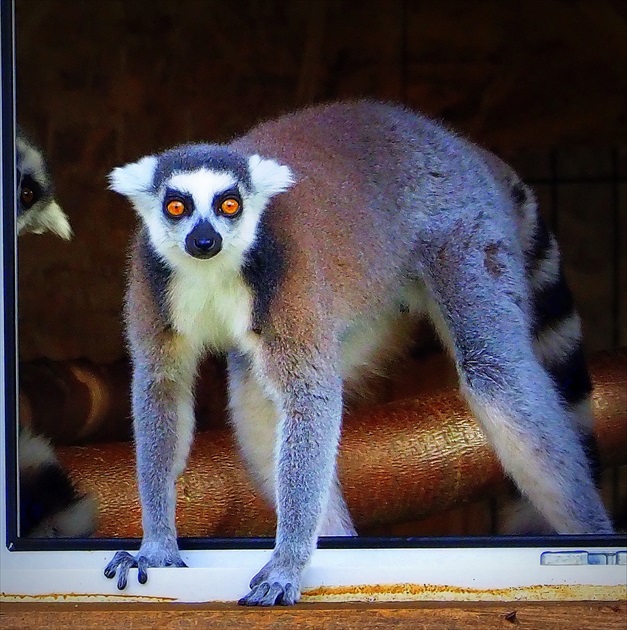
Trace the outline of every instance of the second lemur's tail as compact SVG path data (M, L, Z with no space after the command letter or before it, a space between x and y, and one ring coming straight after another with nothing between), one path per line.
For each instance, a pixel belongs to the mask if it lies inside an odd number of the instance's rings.
M68 475L59 462L48 440L42 436L33 434L28 428L20 428L18 451L20 492L19 496L20 536L36 538L79 537L90 537L96 529L97 501L92 494L81 494L76 488Z

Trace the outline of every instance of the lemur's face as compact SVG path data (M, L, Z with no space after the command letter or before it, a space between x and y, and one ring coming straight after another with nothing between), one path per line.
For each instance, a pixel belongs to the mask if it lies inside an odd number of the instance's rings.
M110 175L111 188L131 200L147 228L154 247L166 259L174 265L190 258L201 260L231 256L240 257L253 243L260 216L270 197L290 187L293 181L290 169L275 162L258 156L246 157L219 145L185 145L155 156L144 157L137 162L114 169Z
M42 154L19 133L16 138L16 168L17 183L16 196L17 230L18 234L51 232L65 239L69 239L72 233L67 217L54 199L52 183Z

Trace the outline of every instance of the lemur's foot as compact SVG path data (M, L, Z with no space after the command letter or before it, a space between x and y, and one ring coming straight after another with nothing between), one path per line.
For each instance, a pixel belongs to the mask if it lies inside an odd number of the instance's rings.
M300 572L295 570L277 566L271 560L250 582L251 591L244 597L239 600L239 605L254 606L294 605L300 598Z
M125 551L118 551L103 571L106 578L112 578L117 574L117 588L122 591L127 585L130 568L138 568L138 582L144 585L147 581L147 571L149 567L187 567L180 556L176 541L165 543L143 543L136 557Z

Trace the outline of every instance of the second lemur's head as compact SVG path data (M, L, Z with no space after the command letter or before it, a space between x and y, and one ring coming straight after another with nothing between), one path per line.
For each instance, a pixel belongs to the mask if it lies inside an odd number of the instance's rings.
M222 258L232 256L240 258L254 241L260 216L271 197L289 188L294 182L292 173L288 167L256 155L247 157L221 145L191 144L174 148L158 155L152 155L113 170L109 177L111 189L129 198L148 230L152 244L159 254L175 266L189 259L204 260L213 258L218 255Z
M71 239L72 231L67 217L55 200L52 182L44 156L41 150L25 136L22 130L18 128L15 142L16 164L16 205L17 231L18 235L29 233L40 234L46 232L50 232L65 239Z

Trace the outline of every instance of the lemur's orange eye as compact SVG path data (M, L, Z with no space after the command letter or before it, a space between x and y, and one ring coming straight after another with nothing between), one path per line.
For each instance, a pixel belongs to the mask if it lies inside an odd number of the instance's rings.
M173 200L167 203L166 209L169 215L174 217L178 217L184 214L185 210L185 205L179 200Z
M224 215L231 216L235 215L240 209L240 203L236 199L232 198L228 198L221 202L220 209Z

